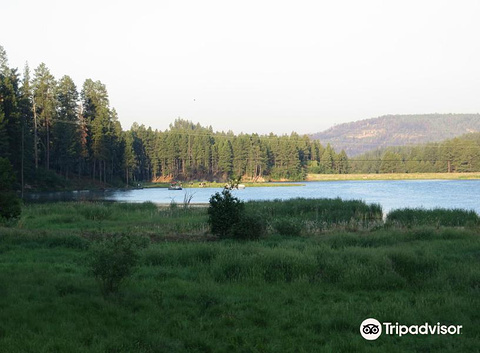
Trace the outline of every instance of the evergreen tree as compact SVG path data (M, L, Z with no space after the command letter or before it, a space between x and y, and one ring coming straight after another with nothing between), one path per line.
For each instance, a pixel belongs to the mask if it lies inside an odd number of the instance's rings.
M327 145L321 157L320 162L325 172L325 173L330 174L328 173L333 173L335 169L335 153L333 149L330 144L327 144Z
M9 74L8 61L7 57L6 52L2 46L0 46L0 158L9 158L9 136L7 132L7 118L5 113L4 102L7 98L5 95L3 85L4 87L4 81Z
M79 123L78 118L78 99L79 95L72 79L68 76L63 76L60 80L56 91L58 104L57 111L57 120L52 128L54 165L56 170L63 172L67 178L68 173L74 169L81 152Z
M132 180L133 174L137 166L137 162L136 157L134 150L133 145L134 138L131 131L129 131L124 133L125 149L124 156L124 160L125 176L127 187Z
M381 165L380 170L381 173L400 173L404 171L402 159L400 155L400 154L389 151L387 151L383 156Z
M22 198L23 195L25 180L33 179L34 155L33 124L33 116L32 93L30 78L30 70L28 64L26 64L24 70L23 77L18 104L20 116L21 134L21 142L20 140L21 147L19 155L21 163L20 180L22 187Z
M220 139L218 146L218 162L219 172L222 173L223 177L228 180L232 176L233 170L233 151L232 146L230 140L224 139Z
M349 172L349 168L348 157L345 151L343 149L337 157L337 160L335 164L337 173L342 174L348 174Z
M81 94L83 113L83 117L89 127L89 132L87 136L87 145L91 162L91 172L94 179L98 177L99 181L107 182L107 175L111 183L115 174L121 175L124 174L117 171L122 170L123 153L121 135L121 126L119 122L115 111L110 109L107 90L104 84L99 81L94 81L88 78L84 84Z
M35 70L33 83L34 117L34 128L36 128L38 139L39 149L43 151L43 157L40 157L41 154L36 155L36 165L38 165L39 160L43 158L43 162L46 169L50 168L51 129L52 128L52 124L56 117L56 109L57 105L55 92L56 90L56 83L54 77L44 63L41 63Z
M1 147L0 157L4 157L8 158L13 167L15 174L19 176L21 169L21 152L22 134L21 117L18 102L20 98L19 85L19 78L16 69L9 69L8 62L5 50L0 46L0 149Z

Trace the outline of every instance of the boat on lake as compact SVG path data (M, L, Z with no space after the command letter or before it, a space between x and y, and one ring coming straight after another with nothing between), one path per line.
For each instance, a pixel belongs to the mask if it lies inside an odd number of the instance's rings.
M168 188L168 190L182 190L182 186L181 183L173 182L173 184L172 182Z

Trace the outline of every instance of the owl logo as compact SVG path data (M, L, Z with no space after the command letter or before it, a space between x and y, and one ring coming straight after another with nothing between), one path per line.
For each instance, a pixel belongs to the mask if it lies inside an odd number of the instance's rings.
M381 335L382 331L382 327L381 323L377 320L372 318L370 318L363 321L360 326L360 333L364 339L369 340L375 340Z
M363 326L363 329L362 329L365 334L377 334L379 331L379 325L372 324L368 324Z

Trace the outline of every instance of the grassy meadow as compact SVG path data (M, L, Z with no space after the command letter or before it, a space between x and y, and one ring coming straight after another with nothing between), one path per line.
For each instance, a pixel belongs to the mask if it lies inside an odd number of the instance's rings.
M480 346L480 224L477 215L459 211L399 210L383 223L379 206L354 201L297 199L287 202L248 202L245 210L262 216L268 224L266 236L257 241L219 240L208 233L206 208L185 208L181 205L159 208L152 204L90 203L62 203L27 205L18 224L0 228L0 352L386 352L475 352ZM87 264L92 245L104 237L128 235L140 238L145 245L139 249L139 263L133 274L117 294L103 296ZM408 325L430 323L463 325L462 336L381 336L377 341L365 341L359 333L360 322L369 317ZM277 224L287 218L300 230L295 237Z

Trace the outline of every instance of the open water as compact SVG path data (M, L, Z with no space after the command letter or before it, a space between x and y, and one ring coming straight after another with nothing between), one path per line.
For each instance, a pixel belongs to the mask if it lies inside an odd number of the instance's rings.
M384 212L404 207L430 209L439 207L444 208L459 208L473 210L480 214L480 180L409 180L407 181L339 181L317 182L301 182L298 186L258 187L248 187L242 190L235 190L233 195L243 200L261 200L288 199L300 197L309 198L335 198L363 200L369 203L377 203L381 205ZM88 191L41 193L27 195L26 201L38 201L43 202L63 200L97 200L131 202L141 202L150 201L156 203L168 204L173 201L179 204L183 203L186 196L192 195L191 203L208 203L210 197L216 192L220 192L221 188L187 188L177 191L169 190L162 188L149 188L147 189L123 190L110 190L99 192Z

